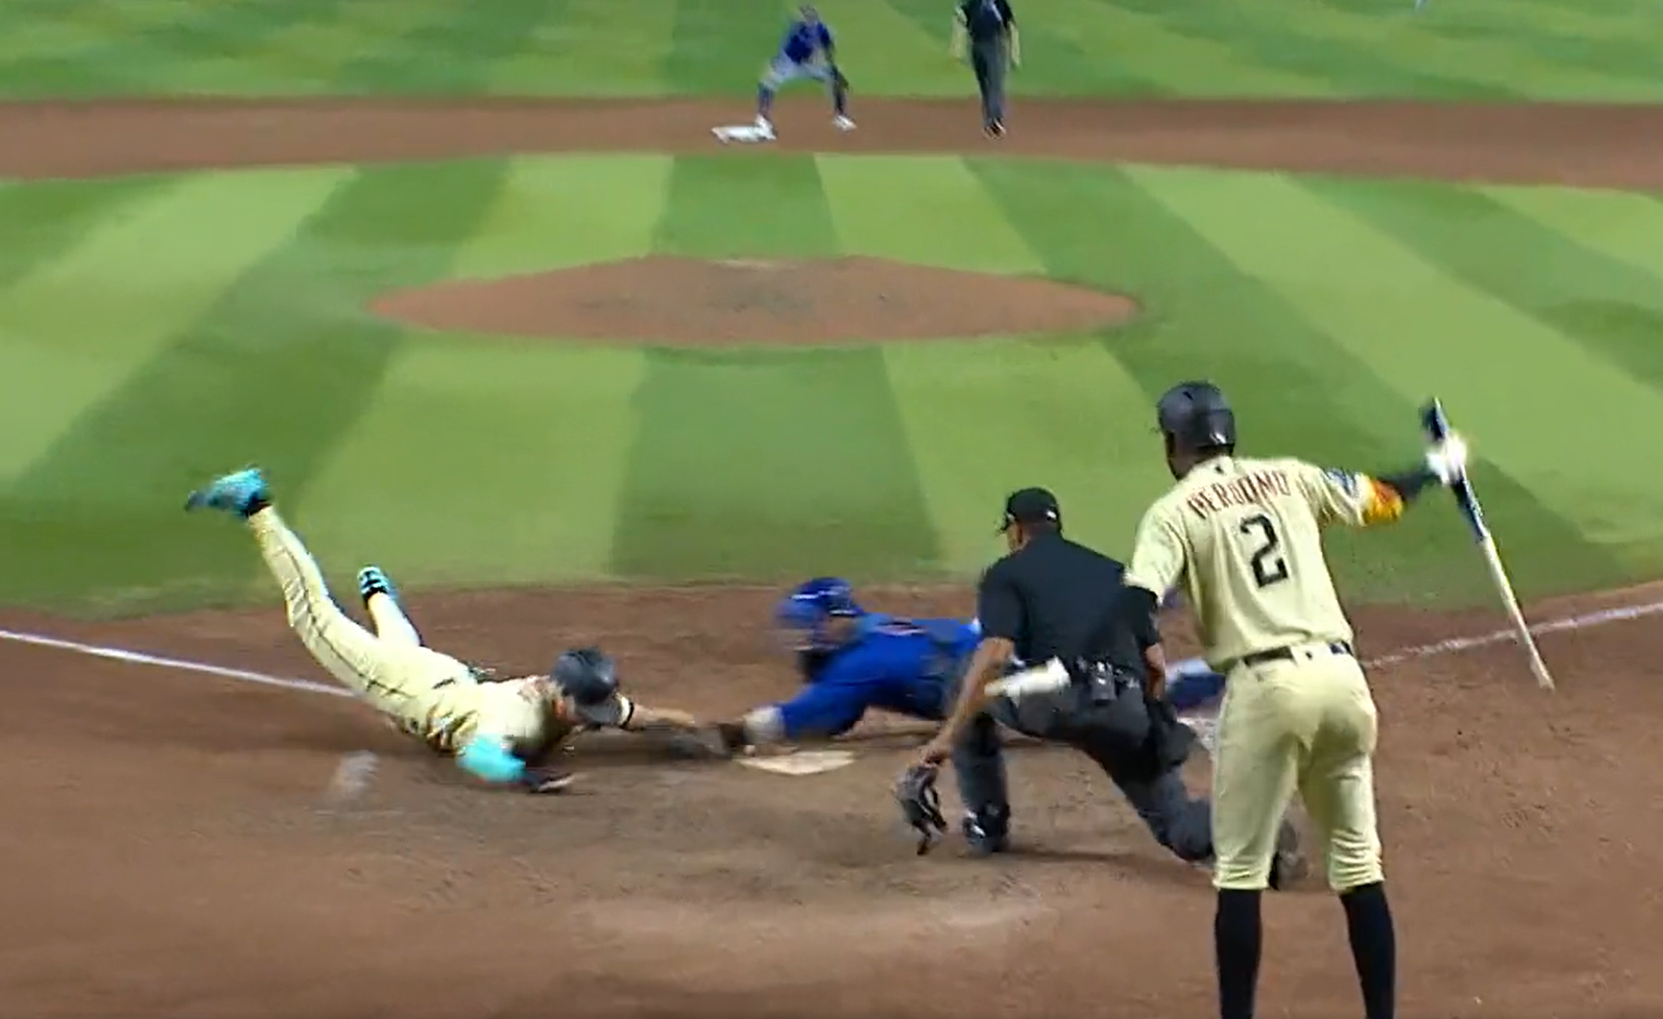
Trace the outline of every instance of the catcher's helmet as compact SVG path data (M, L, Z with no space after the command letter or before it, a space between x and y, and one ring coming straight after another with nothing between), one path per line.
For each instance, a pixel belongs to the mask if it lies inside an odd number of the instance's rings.
M591 707L608 702L617 691L618 685L615 661L596 646L566 650L557 660L551 673L552 680L579 707Z
M859 618L867 613L853 598L851 585L844 579L833 577L819 577L804 582L792 590L780 603L776 611L776 624L796 635L792 649L799 651L825 651L835 646L824 631L824 624L831 618Z
M1157 404L1158 427L1163 434L1171 437L1184 448L1195 449L1233 446L1237 440L1234 414L1221 390L1208 381L1191 381L1176 385L1163 394Z

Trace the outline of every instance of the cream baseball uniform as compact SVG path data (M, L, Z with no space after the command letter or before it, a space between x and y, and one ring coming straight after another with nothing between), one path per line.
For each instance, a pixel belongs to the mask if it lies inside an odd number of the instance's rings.
M1263 889L1267 885L1279 824L1295 787L1325 841L1329 884L1340 892L1383 880L1371 762L1377 739L1377 712L1361 668L1349 645L1354 634L1337 597L1321 543L1321 528L1335 522L1361 527L1396 520L1405 508L1399 493L1367 475L1325 470L1295 459L1260 460L1221 456L1200 463L1145 513L1125 582L1160 596L1180 582L1197 617L1205 659L1227 679L1214 758L1215 886L1227 889Z
M558 716L553 708L561 693L547 675L488 682L465 663L421 645L417 632L390 596L373 595L368 606L378 632L371 633L342 612L330 596L319 568L298 537L283 522L275 509L269 506L247 517L264 559L283 591L290 626L322 667L384 715L400 730L417 738L439 753L454 754L480 734L500 740L516 753L544 752L571 737L581 726ZM616 698L616 717L606 721L627 729L635 713L635 704L620 693Z

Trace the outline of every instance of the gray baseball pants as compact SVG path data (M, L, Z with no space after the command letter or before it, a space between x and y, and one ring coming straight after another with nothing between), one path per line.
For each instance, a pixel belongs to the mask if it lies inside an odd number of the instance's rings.
M1068 745L1090 756L1123 794L1158 842L1182 859L1194 862L1210 860L1213 854L1210 800L1189 795L1177 767L1155 771L1144 751L1151 724L1141 689L1127 684L1107 703L1095 702L1086 688L1076 685L1051 694L1029 695L1017 701L999 697L974 721L954 752L952 760L963 806L986 826L1009 823L1009 798L999 725L1041 740ZM957 696L957 680L950 685L948 704Z
M1002 35L992 40L973 42L971 46L971 63L976 77L981 100L984 128L1003 121L1005 114L1005 81L1009 64L1008 39Z

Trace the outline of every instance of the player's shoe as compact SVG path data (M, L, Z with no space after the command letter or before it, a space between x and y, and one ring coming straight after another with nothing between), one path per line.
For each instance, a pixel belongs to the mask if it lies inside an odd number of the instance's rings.
M371 565L363 568L357 573L357 582L361 599L367 608L371 597L378 594L387 596L403 611L403 605L396 588L390 579L381 568Z
M854 121L845 115L838 115L833 118L833 124L839 131L850 131L855 129L856 125Z
M962 819L961 828L972 856L981 857L1007 852L1009 848L1008 813L1002 810L991 810L981 814L969 813Z
M1281 890L1304 878L1309 870L1309 860L1303 850L1299 833L1292 820L1285 817L1279 831L1269 879L1271 890Z
M269 488L259 468L252 467L221 476L202 488L191 493L184 508L191 510L206 508L229 512L245 518L270 505Z
M761 137L768 140L774 139L775 135L775 130L773 125L769 119L765 116L759 115L755 121L755 126Z
M1002 121L993 121L984 126L984 132L988 138L997 138L1002 137L1005 133L1005 128Z

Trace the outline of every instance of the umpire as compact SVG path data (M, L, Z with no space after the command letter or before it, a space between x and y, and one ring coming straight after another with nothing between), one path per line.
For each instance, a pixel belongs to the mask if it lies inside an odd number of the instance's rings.
M1017 26L1008 0L962 0L956 11L951 50L954 59L964 59L967 44L981 99L984 132L991 138L1004 135L1004 109L1005 79L1009 66L1020 66L1020 47Z
M978 590L978 617L984 636L963 673L946 721L909 776L952 759L967 815L962 826L973 853L984 855L1008 849L1010 810L998 725L1041 739L1068 744L1091 757L1123 793L1158 841L1184 860L1202 863L1213 856L1209 801L1190 797L1178 772L1194 744L1193 734L1160 699L1160 683L1149 681L1149 665L1165 669L1148 612L1124 613L1121 563L1063 537L1061 510L1053 494L1031 487L1008 497L1001 528L1011 552L986 570ZM985 684L1021 664L1037 665L1058 658L1070 671L1071 684L1060 691L989 699Z

